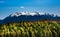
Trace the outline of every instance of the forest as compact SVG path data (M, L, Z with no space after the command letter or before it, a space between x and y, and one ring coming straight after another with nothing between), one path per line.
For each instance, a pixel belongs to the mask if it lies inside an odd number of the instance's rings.
M49 21L51 22L47 21L21 21L19 22L15 22L3 24L0 25L0 37L60 37L60 22L54 21Z

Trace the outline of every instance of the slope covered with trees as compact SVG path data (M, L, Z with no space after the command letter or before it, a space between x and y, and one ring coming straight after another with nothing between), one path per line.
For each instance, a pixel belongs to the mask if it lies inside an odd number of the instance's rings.
M4 24L0 25L0 37L60 37L60 22L52 21L51 22L45 21L32 21L34 22L30 21L19 21L21 22L16 22Z

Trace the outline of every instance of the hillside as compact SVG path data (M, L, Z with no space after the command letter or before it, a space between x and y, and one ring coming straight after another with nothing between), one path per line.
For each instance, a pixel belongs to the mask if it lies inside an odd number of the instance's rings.
M33 21L35 22L27 21L28 22L24 21L19 21L21 22L16 22L4 24L0 25L0 37L60 37L60 22L52 21L51 22L45 21Z

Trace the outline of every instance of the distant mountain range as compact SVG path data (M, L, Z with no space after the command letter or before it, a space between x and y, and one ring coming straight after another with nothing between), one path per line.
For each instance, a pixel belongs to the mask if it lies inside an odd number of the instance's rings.
M13 22L26 21L34 21L43 20L41 21L46 20L55 20L60 21L60 16L54 15L55 14L50 14L38 12L19 12L21 13L15 12L17 13L14 13L5 18L6 19L0 20L0 24L3 24Z

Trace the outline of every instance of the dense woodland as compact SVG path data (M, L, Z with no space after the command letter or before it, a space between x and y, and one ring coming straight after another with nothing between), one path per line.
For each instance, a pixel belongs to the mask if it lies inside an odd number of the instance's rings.
M0 27L0 37L60 37L60 22L53 21L47 22L49 21L37 21L33 22L29 21L22 21L18 22L14 22L5 24L1 24Z

